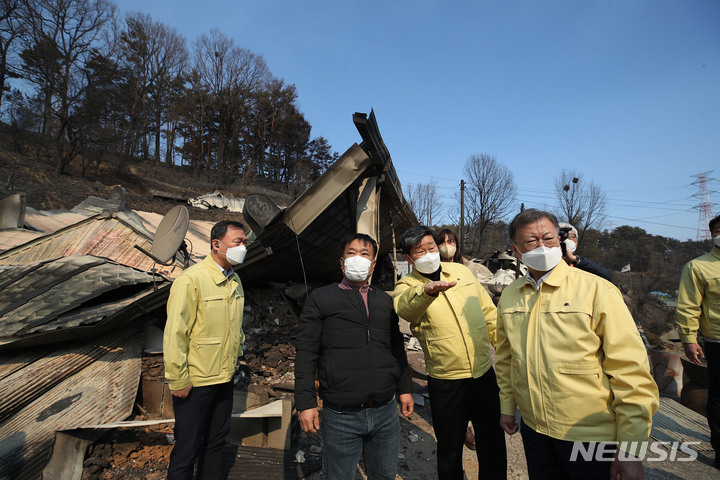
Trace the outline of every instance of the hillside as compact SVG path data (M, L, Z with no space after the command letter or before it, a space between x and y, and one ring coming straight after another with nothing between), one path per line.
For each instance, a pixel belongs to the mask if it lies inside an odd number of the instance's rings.
M107 198L112 188L119 185L125 188L128 194L126 203L135 210L146 211L164 214L175 204L172 200L155 197L152 193L158 191L168 193L179 198L190 198L218 191L230 197L243 197L250 193L261 193L273 199L278 205L287 206L292 200L291 196L277 191L265 182L255 182L245 186L239 186L230 179L226 181L210 178L202 172L198 174L187 168L149 162L132 161L122 167L118 157L88 152L87 157L79 157L66 167L66 173L59 176L55 174L54 142L38 135L26 132L14 133L7 125L0 123L0 198L19 192L25 192L27 205L38 210L70 209L91 195ZM189 206L191 218L207 220L237 219L237 214L216 210L210 211ZM84 162L86 164L85 173L81 173ZM94 162L99 156L100 162Z

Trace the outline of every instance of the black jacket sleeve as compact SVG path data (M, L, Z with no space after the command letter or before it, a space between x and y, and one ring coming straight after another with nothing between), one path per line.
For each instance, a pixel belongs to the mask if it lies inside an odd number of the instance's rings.
M391 348L393 356L397 359L401 370L401 374L397 384L397 393L399 394L412 393L412 380L405 350L403 336L399 328L399 319L396 313L393 312L393 322L391 328Z
M296 341L295 376L295 403L298 411L317 407L317 395L315 387L315 382L317 375L318 359L320 355L320 349L323 319L317 301L317 289L307 300L300 316Z
M607 280L612 282L611 274L607 269L592 261L584 257L581 257L580 262L575 266L578 268L601 277Z

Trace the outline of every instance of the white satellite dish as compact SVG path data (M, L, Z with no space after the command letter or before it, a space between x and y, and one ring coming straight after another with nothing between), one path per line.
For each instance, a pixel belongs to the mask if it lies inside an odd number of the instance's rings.
M163 218L159 224L153 239L151 252L148 252L137 245L135 247L157 262L163 265L169 265L172 260L178 252L182 252L184 259L184 265L186 268L189 264L189 256L184 240L189 224L189 212L185 206L179 205L170 210Z

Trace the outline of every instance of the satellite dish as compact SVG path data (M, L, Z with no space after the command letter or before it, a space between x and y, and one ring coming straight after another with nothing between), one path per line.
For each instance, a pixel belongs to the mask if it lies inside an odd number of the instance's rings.
M263 232L265 228L279 217L282 211L274 202L267 197L261 194L249 194L246 198L243 208L243 217L250 227L252 231L259 235Z
M153 238L151 252L148 252L137 245L135 247L150 257L158 263L166 265L172 260L178 251L182 252L184 256L184 264L186 268L189 264L189 257L184 240L189 224L189 212L185 206L179 205L170 210L162 219Z

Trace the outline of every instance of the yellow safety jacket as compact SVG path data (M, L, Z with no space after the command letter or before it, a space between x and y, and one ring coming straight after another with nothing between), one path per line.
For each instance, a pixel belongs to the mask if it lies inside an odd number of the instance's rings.
M714 246L711 251L687 263L684 268L681 277L678 294L676 316L678 331L681 341L685 343L697 343L696 335L699 327L705 337L720 341L720 248Z
M228 382L234 374L237 358L241 355L244 336L242 325L244 302L244 290L236 272L227 279L209 254L203 261L185 270L172 284L167 306L167 320L164 332L163 348L166 379L171 390L181 390L191 383L195 386L204 386Z
M430 280L415 270L398 281L392 296L397 315L409 322L414 335L418 340L424 352L427 374L438 379L478 378L487 372L492 365L489 343L495 344L495 334L497 311L488 293L468 268L458 263L441 262L440 280L448 282L457 281L457 285L435 296L424 293L424 286Z
M525 277L516 280L503 291L498 307L498 332L496 373L500 390L501 410L503 414L514 415L518 406L525 424L539 433L558 439L573 441L597 441L640 442L649 440L652 417L659 405L658 389L650 373L647 352L631 315L616 287L598 276L569 266L561 260L537 290ZM633 455L638 448L622 448Z

